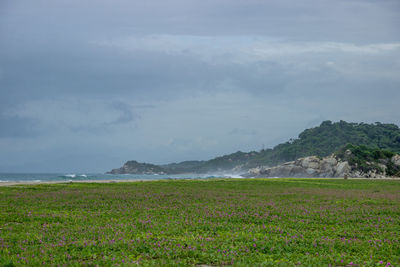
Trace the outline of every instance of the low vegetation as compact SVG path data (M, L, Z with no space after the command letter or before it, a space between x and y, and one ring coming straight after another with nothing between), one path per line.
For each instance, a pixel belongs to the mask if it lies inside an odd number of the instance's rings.
M400 167L394 164L391 159L396 153L391 151L367 146L363 145L359 146L348 144L337 152L336 155L340 159L348 161L350 165L365 173L372 170L377 170L381 173L385 173L389 176L395 176L400 177ZM385 168L386 170L382 169Z
M393 180L288 179L219 179L203 181L183 180L104 184L68 184L0 187L0 266L37 266L41 265L78 266L130 266L136 264L144 266L219 266L223 265L246 266L330 266L400 266L400 182Z

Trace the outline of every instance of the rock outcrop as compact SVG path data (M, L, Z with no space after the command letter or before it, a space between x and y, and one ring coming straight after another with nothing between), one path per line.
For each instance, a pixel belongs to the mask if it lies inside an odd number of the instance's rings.
M400 166L400 155L398 154L394 155L391 159L391 162L396 166Z
M294 161L287 162L281 165L269 168L265 167L261 167L250 169L246 176L251 177L338 177L346 175L350 172L351 168L347 161L339 161L333 156L322 158L314 156L300 158Z
M342 160L332 155L328 157L321 158L314 156L300 158L294 161L287 162L283 164L273 167L259 167L251 169L243 176L250 177L346 177L382 178L387 177L386 171L387 169L387 164L378 164L376 168L371 168L367 171L363 171L355 165L351 165L348 161ZM392 163L396 168L400 168L400 155L396 155L391 158ZM351 156L351 151L346 151L347 156ZM368 165L375 166L371 163L367 162Z

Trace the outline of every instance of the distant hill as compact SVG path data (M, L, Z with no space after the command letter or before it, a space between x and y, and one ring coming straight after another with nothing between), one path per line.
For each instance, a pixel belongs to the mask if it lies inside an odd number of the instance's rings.
M324 121L320 126L304 130L296 139L292 139L285 143L280 144L271 149L267 149L259 151L243 152L239 151L235 153L218 157L207 161L188 161L158 166L153 164L150 171L157 171L154 166L159 167L158 171L166 174L179 173L201 173L230 171L237 172L242 172L258 166L273 166L302 157L313 156L325 157L341 149L345 146L349 144L357 146L363 145L373 149L381 149L390 151L400 153L400 128L394 124L386 124L377 122L373 124L359 123L350 123L343 121L336 122ZM116 174L120 169L116 169Z
M145 163L140 163L136 161L132 160L127 162L120 168L111 170L111 171L107 173L114 174L162 174L166 173L166 170L165 170L161 167L157 165Z

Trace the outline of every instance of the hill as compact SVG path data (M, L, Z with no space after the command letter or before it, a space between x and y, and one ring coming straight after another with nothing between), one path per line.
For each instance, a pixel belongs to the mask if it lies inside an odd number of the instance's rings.
M177 173L198 173L221 172L227 171L234 172L243 172L258 166L273 166L300 158L310 156L326 157L350 144L357 146L367 146L372 149L381 149L390 151L400 153L400 128L394 124L386 124L377 122L373 124L361 123L350 123L343 121L336 122L324 121L319 126L304 130L296 139L292 139L285 143L280 144L272 148L259 151L243 152L239 151L232 154L222 156L206 161L188 161L158 166L152 165L153 171L155 166L161 168L159 172L170 174Z
M323 121L320 126L305 130L299 134L298 138L276 146L272 149L262 151L249 163L254 166L261 165L274 165L285 162L294 160L301 157L311 156L313 155L323 157L328 156L348 144L352 144L357 146L362 145L368 146L372 148L384 149L396 152L400 152L400 128L394 124L383 124L378 122L373 124L359 123L348 123L344 121L333 123L330 121Z
M107 173L114 174L167 174L167 170L157 165L145 163L140 163L136 161L132 160L127 162L120 168L111 170L111 171Z

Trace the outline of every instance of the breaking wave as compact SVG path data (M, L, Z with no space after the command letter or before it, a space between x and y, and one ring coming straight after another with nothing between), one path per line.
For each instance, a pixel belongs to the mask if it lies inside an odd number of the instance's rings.
M67 174L60 176L63 178L71 178L69 179L74 178L78 178L80 177L85 178L89 177L85 174L78 174L80 175L74 174Z

